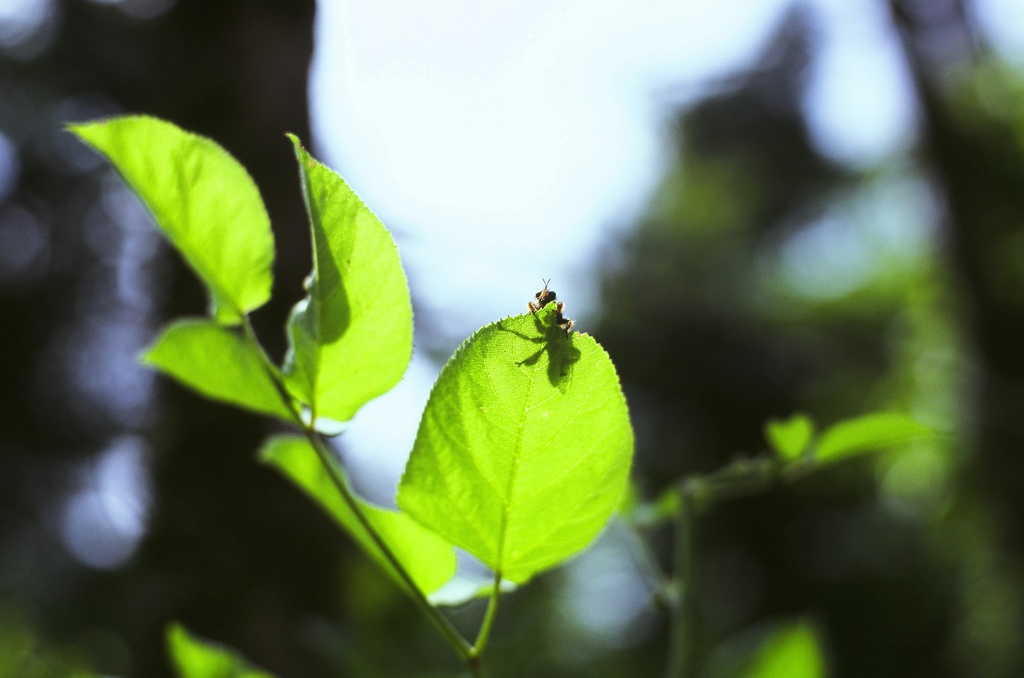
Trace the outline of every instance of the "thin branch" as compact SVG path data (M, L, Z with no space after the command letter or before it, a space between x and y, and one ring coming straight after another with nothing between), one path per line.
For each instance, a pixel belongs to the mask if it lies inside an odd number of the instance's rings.
M279 371L266 354L256 337L248 317L244 316L244 328L246 336L258 350L263 359L264 368L274 383L280 395L302 429L324 468L349 509L397 574L419 608L429 618L467 666L476 673L474 666L475 657L473 649L449 621L426 597L397 557L367 517L349 487L343 472L314 427L315 419L311 418L309 424L303 424L301 415L283 382Z
M674 590L674 583L668 574L663 570L651 548L650 543L644 536L641 526L624 518L622 522L630 548L640 572L648 586L655 603L663 610L669 609L673 606Z
M666 678L687 678L693 674L694 592L694 517L695 509L690 486L684 484L679 487L679 499L675 519L676 526L674 564L672 581L673 603L670 629L669 654Z

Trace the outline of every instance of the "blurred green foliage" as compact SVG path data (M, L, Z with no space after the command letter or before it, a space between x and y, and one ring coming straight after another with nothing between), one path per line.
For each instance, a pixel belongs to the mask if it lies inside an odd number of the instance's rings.
M756 656L768 624L808 618L830 674L846 676L1016 676L1024 674L1022 559L1024 555L1024 419L1024 235L1024 72L990 54L969 18L972 3L890 0L888 17L913 87L919 127L904 149L867 167L829 159L809 138L802 104L815 54L814 24L794 14L747 69L715 83L677 115L669 168L645 215L622 232L599 269L603 315L583 322L614 357L635 419L637 501L655 497L678 479L765 452L764 422L807 411L818 422L836 422L867 411L899 411L943 435L911 441L900 455L859 456L789 486L716 504L697 524L695 659L712 676L721 656ZM80 223L102 196L102 178L83 190L88 162L72 175L49 126L123 109L149 111L218 139L252 169L282 244L275 279L299 280L306 270L305 221L295 187L279 134L289 128L306 138L305 73L311 48L311 3L182 3L151 21L127 20L112 7L66 0L61 28L35 61L3 53L0 80L6 100L0 128L17 146L23 172L3 203L50 224L52 264L2 289L0 313L19 325L1 337L4 407L0 409L0 593L18 621L2 636L40 659L86 665L111 675L171 676L160 635L167 620L178 616L205 636L228 643L279 675L428 675L422 667L452 666L451 658L389 580L336 540L334 525L250 456L263 434L255 420L168 391L155 424L126 424L74 389L66 374L39 367L81 358L74 351L89 327L110 321L86 302L102 271ZM584 557L512 594L496 620L491 650L495 676L661 675L668 642L666 618L637 576L626 531L615 527ZM119 571L94 571L73 562L46 529L71 468L126 428L155 441L155 513L140 553ZM167 316L202 307L202 294L179 268L165 268ZM807 631L794 631L775 656L815 662ZM279 327L294 299L283 298L257 318L257 328ZM651 527L655 566L670 565L672 536ZM473 629L482 610L474 604L453 612L455 624ZM261 58L223 45L260 44ZM252 37L267 25L277 26L274 42Z
M97 678L95 674L84 669L80 666L85 663L80 650L48 646L41 642L30 625L12 610L0 608L0 675L21 678Z
M167 631L168 651L181 678L274 678L271 674L253 667L242 657L232 650L200 639L192 635L181 624L172 624Z
M959 197L947 183L934 120L923 120L920 153L887 157L872 167L851 167L827 158L810 142L800 105L811 48L803 16L795 12L750 74L739 76L680 116L677 157L644 218L609 259L603 290L607 312L595 332L617 359L637 420L640 493L656 497L667 480L723 466L738 454L758 454L764 423L796 411L812 412L819 421L836 421L866 410L908 411L913 420L885 415L842 424L820 436L817 449L828 457L876 447L888 427L903 454L863 459L776 491L719 505L697 529L698 653L708 656L755 620L813 612L838 675L1014 675L1023 658L1007 639L1020 629L1020 589L1007 538L994 533L994 515L1009 526L1021 516L985 489L984 468L999 455L1020 453L1020 427L1001 416L996 428L1016 432L1004 451L979 447L991 410L979 409L978 388L983 382L1001 383L999 374L977 374L988 352L978 342L976 319L987 316L985 297L973 298L960 267L960 232L975 233L980 225L951 213ZM996 196L990 179L1021 162L1024 147L1005 144L1008 121L960 103L979 77L993 101L1019 101L1020 74L1004 67L996 85L989 64L959 62L957 77L935 81L938 64L915 64L915 41L928 31L910 12L896 15L912 68L922 68L921 94L945 116L1004 141L992 167L973 167L972 185L958 187L989 196L976 206L1002 210L979 248L1005 258L1013 253L994 233L1016 239L1024 212L1017 203L1024 171L1014 169ZM769 441L789 459L805 451L812 430L803 419L768 426ZM1012 332L990 334L995 354L1020 353ZM986 284L1001 297L1015 289L1002 272ZM963 164L971 148L965 139L961 155L944 161ZM871 428L872 445L860 446L856 438ZM971 548L964 548L960 530L972 531ZM1024 271L1024 259L1001 268ZM949 16L948 31L964 30ZM974 136L971 142L996 153Z

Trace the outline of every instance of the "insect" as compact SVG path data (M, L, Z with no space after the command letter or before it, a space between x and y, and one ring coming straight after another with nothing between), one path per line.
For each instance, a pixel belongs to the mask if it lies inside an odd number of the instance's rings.
M568 334L574 323L572 319L564 317L562 312L564 307L564 303L557 300L557 296L554 290L549 289L550 279L546 280L541 279L544 284L544 288L535 295L536 302L528 302L528 306L530 313L534 313L552 302L556 302L556 324Z

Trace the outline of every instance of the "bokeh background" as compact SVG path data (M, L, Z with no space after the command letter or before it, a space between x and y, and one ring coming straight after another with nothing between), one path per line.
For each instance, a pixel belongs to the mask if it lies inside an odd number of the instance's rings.
M251 171L269 208L278 248L274 300L253 319L271 353L283 353L282 324L311 264L289 130L350 181L394 232L408 272L416 311L417 356L400 388L368 406L337 444L363 494L389 504L432 379L455 346L479 325L521 311L547 277L579 325L605 345L619 368L637 433L636 485L649 498L679 478L764 452L764 420L803 410L823 424L877 409L907 412L942 434L898 453L851 462L791 485L716 505L698 521L695 665L718 677L773 623L801 618L815 625L834 676L1024 676L1024 65L1024 7L1016 0L728 0L721 2L349 2L290 0L1 0L0 5L0 676L170 676L161 636L170 619L232 646L281 677L434 675L456 674L455 657L411 605L306 498L252 457L272 423L202 399L137 366L135 357L168 318L204 311L204 293L109 167L61 129L63 123L128 112L152 113L218 140ZM589 552L507 597L496 621L489 662L495 676L650 676L662 674L669 631L630 548L635 535L616 523ZM456 622L472 629L482 610L473 604L453 611ZM667 563L671 535L646 535Z

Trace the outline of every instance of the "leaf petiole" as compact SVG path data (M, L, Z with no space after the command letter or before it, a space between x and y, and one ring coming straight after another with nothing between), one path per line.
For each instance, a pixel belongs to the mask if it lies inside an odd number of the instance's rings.
M500 571L496 571L490 597L489 597L487 609L475 642L471 650L472 655L476 658L482 657L484 651L489 638L490 632L497 609L500 596L500 588L502 577Z

